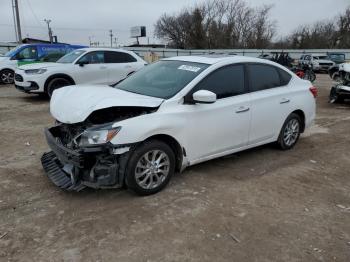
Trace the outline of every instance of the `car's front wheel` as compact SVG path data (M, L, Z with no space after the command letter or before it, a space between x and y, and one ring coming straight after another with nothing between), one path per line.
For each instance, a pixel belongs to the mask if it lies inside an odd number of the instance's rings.
M164 142L156 140L151 140L143 143L135 149L130 158L126 171L126 176L125 181L128 188L139 195L150 195L159 192L167 185L175 171L175 156L173 150Z
M0 79L2 83L7 84L13 84L14 82L14 72L12 70L8 69L5 69L0 72Z
M72 84L68 79L64 78L54 78L48 83L47 90L47 94L50 98L55 90Z
M280 134L277 142L279 146L282 150L288 150L294 147L298 140L300 136L302 128L302 123L301 119L298 114L292 113L286 120L280 132Z

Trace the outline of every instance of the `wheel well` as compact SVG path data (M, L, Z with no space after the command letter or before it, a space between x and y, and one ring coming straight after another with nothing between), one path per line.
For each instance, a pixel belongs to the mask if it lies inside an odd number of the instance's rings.
M0 70L0 72L2 72L6 70L13 71L11 72L16 72L12 69L8 68L4 68Z
M162 134L158 135L155 135L148 138L144 141L148 141L154 139L161 141L165 143L169 146L170 146L174 153L175 154L176 164L175 169L176 167L176 171L180 171L181 169L183 158L184 154L185 156L185 152L182 148L178 141L171 136Z
M75 83L75 82L69 75L63 74L57 74L50 76L46 81L44 87L45 92L47 92L48 85L50 82L52 80L56 78L64 78L70 81L70 82L73 86Z
M305 115L303 111L301 110L296 110L291 113L297 114L301 119L302 121L302 126L301 133L303 133L305 129Z

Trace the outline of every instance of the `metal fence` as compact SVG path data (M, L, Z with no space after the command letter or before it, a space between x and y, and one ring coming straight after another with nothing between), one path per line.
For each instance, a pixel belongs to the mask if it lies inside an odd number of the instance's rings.
M7 43L0 43L0 54L4 54L7 53L7 52L17 46L15 45L17 44Z
M154 54L160 58L165 58L177 56L205 55L213 54L220 55L220 54L227 55L239 55L253 57L257 57L261 55L268 54L275 52L282 52L289 53L290 57L294 59L298 59L304 54L314 54L325 55L329 53L341 53L345 54L346 60L350 60L350 49L306 49L302 50L290 49L233 49L193 50L174 49L152 48L134 48L136 47L128 48L126 47L127 50L133 51L139 55L139 56L144 57L150 53Z

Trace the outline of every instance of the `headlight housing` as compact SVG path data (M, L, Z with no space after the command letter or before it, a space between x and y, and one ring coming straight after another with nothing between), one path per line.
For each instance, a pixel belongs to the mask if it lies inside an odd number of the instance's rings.
M42 68L40 69L31 69L25 70L25 73L28 74L42 74L46 72L48 70L43 68Z
M81 134L79 142L79 146L83 147L90 146L105 144L109 142L117 135L121 128L121 127L106 127L102 129L90 129L85 131Z

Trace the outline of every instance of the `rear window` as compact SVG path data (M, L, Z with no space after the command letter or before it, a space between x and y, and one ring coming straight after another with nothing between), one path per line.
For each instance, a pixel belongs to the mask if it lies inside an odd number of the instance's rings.
M279 73L276 68L268 65L258 64L250 64L252 65L248 65L249 79L249 84L250 90L251 92L260 91L262 90L269 89L281 86L280 76Z
M279 69L278 67L277 71L278 70L280 77L281 86L283 86L288 85L292 77L291 74L290 74L284 70L283 69Z
M122 52L106 51L105 54L105 62L108 63L124 63L137 62L136 58L135 58L129 54Z

